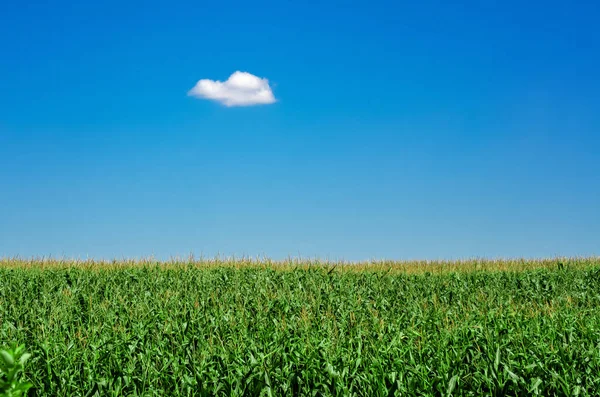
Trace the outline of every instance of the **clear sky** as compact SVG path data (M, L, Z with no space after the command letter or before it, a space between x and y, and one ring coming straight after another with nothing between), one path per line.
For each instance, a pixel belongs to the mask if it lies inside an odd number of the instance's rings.
M59 1L7 1L0 10L0 255L113 258L146 256L229 255L305 256L345 260L583 255L600 254L600 4L593 1L395 1L383 2L261 1ZM201 78L223 81L238 70L267 79L276 103L232 108L187 94Z

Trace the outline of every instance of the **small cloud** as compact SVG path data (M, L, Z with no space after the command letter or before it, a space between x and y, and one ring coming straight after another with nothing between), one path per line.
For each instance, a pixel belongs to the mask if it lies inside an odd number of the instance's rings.
M276 100L267 79L258 77L252 74L245 72L236 71L224 82L207 79L199 80L195 86L187 94L196 98L214 100L228 107L241 106L249 106L274 103Z

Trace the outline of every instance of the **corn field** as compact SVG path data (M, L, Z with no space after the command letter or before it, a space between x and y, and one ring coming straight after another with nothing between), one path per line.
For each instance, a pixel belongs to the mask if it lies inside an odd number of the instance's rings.
M447 396L600 395L600 261L596 258L573 259L441 262L379 262L355 264L290 261L284 262L231 260L152 262L84 262L0 259L0 347L13 343L24 344L31 355L23 372L24 380L31 383L28 396Z

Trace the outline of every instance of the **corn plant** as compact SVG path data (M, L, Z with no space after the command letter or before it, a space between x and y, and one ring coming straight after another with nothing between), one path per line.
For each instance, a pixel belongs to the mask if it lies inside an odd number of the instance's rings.
M22 374L34 385L29 394L35 396L498 396L594 396L600 389L600 263L596 257L579 259L406 263L380 262L369 264L286 263L232 261L155 263L122 262L0 261L0 341L20 340L34 356Z
M0 396L5 397L17 397L26 395L28 390L32 387L31 383L23 381L22 374L25 363L31 355L25 352L25 345L13 345L12 347L5 350L0 350Z

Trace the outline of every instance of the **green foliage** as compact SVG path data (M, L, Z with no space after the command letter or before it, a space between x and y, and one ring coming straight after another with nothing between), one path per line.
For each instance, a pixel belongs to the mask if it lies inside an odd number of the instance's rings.
M600 265L590 259L585 263L557 263L551 268L512 271L480 271L408 274L384 270L349 271L322 266L290 268L179 265L168 268L157 266L100 268L56 267L0 268L0 341L24 341L34 355L24 373L34 386L28 395L39 396L269 396L449 396L596 395L600 389Z
M32 387L31 383L22 381L21 377L25 362L28 360L31 355L25 352L25 346L23 345L18 346L14 345L6 350L0 350L0 397L17 397L26 395L27 391Z

